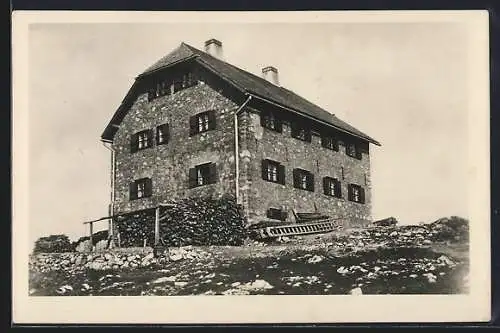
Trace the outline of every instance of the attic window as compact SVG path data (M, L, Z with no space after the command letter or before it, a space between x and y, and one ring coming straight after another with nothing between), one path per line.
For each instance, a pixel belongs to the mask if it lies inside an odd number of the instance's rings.
M331 150L338 151L338 142L336 138L334 136L330 135L322 135L321 140L322 147L326 148Z
M286 220L288 216L287 212L281 209L275 208L269 208L266 213L266 217L270 219L281 220L279 221L284 221Z
M361 151L359 149L358 145L357 145L354 143L350 142L346 144L346 154L351 157L358 158L356 159L361 159L362 157Z
M195 74L191 72L181 73L159 81L154 84L148 92L148 100L150 101L158 97L170 95L177 92L182 90L193 86L197 84L198 80Z
M308 142L311 142L311 133L310 129L296 122L292 122L291 127L291 136L297 139Z
M277 118L275 114L271 112L265 112L265 111L261 113L261 126L262 126L268 129L281 133L282 131L282 122L281 120Z

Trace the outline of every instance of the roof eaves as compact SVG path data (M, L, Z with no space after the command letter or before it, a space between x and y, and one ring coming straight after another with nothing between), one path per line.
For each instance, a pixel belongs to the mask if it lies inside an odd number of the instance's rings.
M195 54L192 55L187 57L186 57L171 63L170 64L159 67L152 70L146 71L138 75L135 79L139 79L143 77L160 71L186 61L191 59L199 57L199 55Z
M287 110L312 119L319 122L343 132L368 141L378 146L382 145L376 140L366 135L362 136L342 128L324 120L315 117L311 115L296 109L288 107L264 97L259 95L254 92L249 92L249 94L256 98L260 99L277 106Z

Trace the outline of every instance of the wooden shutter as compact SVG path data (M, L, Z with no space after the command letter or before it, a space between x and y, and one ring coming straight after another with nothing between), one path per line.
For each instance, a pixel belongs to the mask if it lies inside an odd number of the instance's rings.
M284 185L285 185L285 169L284 165L281 165L281 163L278 167L278 183Z
M129 198L130 200L134 200L137 199L137 188L135 180L134 182L129 183Z
M329 179L331 178L325 177L323 179L323 186L324 194L329 195L331 195L329 191L329 184L331 180Z
M145 178L144 181L145 187L144 185L145 190L144 191L144 195L145 197L149 197L152 196L152 179L150 178Z
M269 162L268 161L268 160L263 159L265 160L262 160L261 170L262 174L262 179L267 180L269 180L267 176L269 176L268 175L267 171Z
M282 133L283 124L281 119L277 117L276 120L276 131L280 133Z
M266 127L265 120L265 118L267 114L266 112L262 111L260 114L260 124L262 127Z
M130 152L133 153L137 151L138 149L138 137L137 132L136 134L132 134L130 138Z
M288 212L281 210L280 215L280 220L285 221L288 217Z
M348 187L348 200L352 201L353 197L352 199L352 184L349 184Z
M190 136L192 136L198 133L198 129L197 116L193 116L189 118L190 132Z
M335 187L335 191L334 195L339 198L343 197L342 196L342 192L341 183L338 179L334 179Z
M321 138L321 143L322 147L328 148L327 141L328 137L324 135L322 135Z
M153 146L153 131L151 128L150 130L146 130L148 131L146 132L148 145L145 147L149 147Z
M360 160L362 159L362 154L361 149L359 145L355 145L356 158Z
M210 110L212 111L208 111L208 129L211 130L216 129L216 115L214 110Z
M208 183L211 184L216 183L217 181L217 172L216 163L212 163L208 166L209 170Z
M305 138L307 142L311 142L312 138L312 134L310 129L305 129Z
M189 171L189 180L188 178L189 188L191 188L196 187L197 183L197 173L196 168L190 168Z
M314 174L310 173L308 173L307 181L308 181L307 187L309 191L314 191L315 186L314 185Z
M292 120L291 125L291 136L296 138L297 136L297 126L294 120L293 122Z
M364 205L365 201L365 189L362 187L359 188L360 194L360 203L363 203Z
M299 188L300 180L300 170L296 169L294 169L293 172L293 184L295 188Z

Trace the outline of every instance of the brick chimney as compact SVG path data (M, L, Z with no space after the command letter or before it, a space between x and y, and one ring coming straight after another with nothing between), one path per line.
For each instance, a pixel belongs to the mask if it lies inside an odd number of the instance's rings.
M213 38L211 39L206 41L205 44L205 52L221 60L223 55L222 50L222 43L218 40Z
M274 67L272 66L268 66L263 68L262 69L262 77L268 81L278 86L279 86L278 70Z

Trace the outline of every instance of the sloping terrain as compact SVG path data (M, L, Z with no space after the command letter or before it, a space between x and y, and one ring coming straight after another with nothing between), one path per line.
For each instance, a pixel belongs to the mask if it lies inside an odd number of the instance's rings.
M46 272L30 271L30 295L179 295L240 295L263 294L307 294L312 295L335 294L452 294L468 292L469 251L468 246L468 227L448 219L425 225L395 227L376 227L362 230L356 229L338 233L305 236L293 239L284 239L268 244L253 242L239 247L223 246L171 248L169 259L155 262L145 267L98 270L88 269L76 271L70 270L55 270Z

